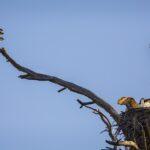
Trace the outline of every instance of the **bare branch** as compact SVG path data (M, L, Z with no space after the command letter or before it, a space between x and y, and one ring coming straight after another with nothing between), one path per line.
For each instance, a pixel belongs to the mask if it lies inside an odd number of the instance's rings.
M82 106L79 107L82 108L84 106L91 105L95 103L91 101L89 102L82 102L81 100L77 99L78 103Z
M116 142L112 141L108 141L106 140L107 143L111 145L122 146L128 147L132 147L136 150L140 150L138 146L135 142L131 141L118 141Z
M48 75L42 74L32 71L32 70L22 66L16 62L15 61L15 60L10 57L4 48L2 48L1 47L0 52L11 64L12 65L18 70L25 73L25 75L20 75L19 77L22 79L34 80L43 81L48 81L64 87L65 88L69 89L71 91L85 96L92 100L95 103L99 106L101 107L112 116L115 121L119 123L120 119L120 117L117 111L109 104L106 101L99 97L95 94L89 90L87 89L70 82L66 81L56 77Z
M112 141L117 141L117 139L113 133L112 130L112 125L109 120L106 116L106 115L103 114L99 109L95 109L95 108L89 106L90 104L90 102L84 103L86 102L82 102L82 101L78 99L77 101L81 104L82 107L85 107L90 109L93 110L93 113L98 114L101 119L106 126L107 130L106 130L108 133Z

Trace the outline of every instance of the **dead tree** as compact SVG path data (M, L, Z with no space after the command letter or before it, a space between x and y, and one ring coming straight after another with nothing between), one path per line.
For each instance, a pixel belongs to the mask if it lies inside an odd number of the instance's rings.
M78 103L81 105L80 108L85 107L93 111L93 113L99 116L103 122L105 124L106 128L104 131L108 132L110 139L105 141L112 147L107 147L106 150L119 150L123 149L134 150L150 150L150 110L149 108L145 109L141 108L137 109L131 109L127 111L120 114L119 114L115 108L103 99L91 91L78 85L64 80L57 77L40 73L34 71L21 65L14 60L7 52L5 48L0 48L0 53L14 68L23 73L24 74L17 76L21 79L44 81L50 82L58 85L62 88L57 92L63 92L63 91L68 89L69 91L77 93L89 98L90 102L85 102L81 100L77 99ZM102 113L100 109L104 109L106 113L106 114ZM95 109L93 105L94 104L98 106ZM2 30L0 30L3 34ZM109 121L112 120L114 121Z

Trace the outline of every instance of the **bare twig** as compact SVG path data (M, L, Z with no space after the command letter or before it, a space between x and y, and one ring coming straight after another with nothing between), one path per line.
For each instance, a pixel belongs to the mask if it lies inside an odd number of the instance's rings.
M117 141L117 139L112 132L112 126L109 120L106 116L106 115L103 114L99 109L95 109L95 108L89 106L89 103L88 106L86 102L86 105L84 101L83 103L82 101L78 99L77 101L81 104L82 107L85 107L90 109L93 110L93 113L98 114L101 119L106 126L107 130L108 133L111 139L111 140L116 141Z
M138 146L135 142L131 141L116 141L118 142L114 141L108 141L106 140L107 143L111 145L122 146L128 147L132 147L137 150L140 150Z
M59 90L58 91L59 93L67 89L67 88L64 87Z
M84 107L82 106L91 105L95 103L91 101L89 102L82 102L81 100L77 99L78 103L81 105L80 108Z
M35 72L30 69L27 68L22 66L16 62L15 61L14 59L10 57L4 48L2 48L1 47L0 52L6 59L7 60L18 70L25 73L25 75L18 76L22 79L34 80L43 81L48 81L57 84L66 88L73 92L83 95L89 98L90 99L99 106L101 107L112 116L114 120L118 123L119 123L120 119L120 117L117 111L109 104L106 101L99 97L95 94L89 90L73 83L63 80L54 76L47 75Z

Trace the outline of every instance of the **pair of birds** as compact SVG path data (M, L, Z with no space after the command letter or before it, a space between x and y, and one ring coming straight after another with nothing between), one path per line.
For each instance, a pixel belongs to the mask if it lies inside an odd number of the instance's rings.
M3 41L5 39L1 36L4 34L3 29L0 28L0 41Z
M122 97L118 100L118 104L120 105L124 105L128 108L126 109L137 108L144 108L149 107L150 109L150 99L147 99L141 98L140 103L137 103L134 98L130 97Z

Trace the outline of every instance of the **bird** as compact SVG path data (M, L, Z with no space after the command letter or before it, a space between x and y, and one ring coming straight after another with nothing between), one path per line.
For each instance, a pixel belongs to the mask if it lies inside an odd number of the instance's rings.
M140 107L145 107L143 108L147 107L150 107L150 98L146 99L145 98L141 98L140 103L139 102Z
M130 97L129 97L125 96L127 97L122 97L118 99L118 104L121 105L125 105L127 108L127 110L133 108L139 108L140 107L138 103L136 102L134 98Z

